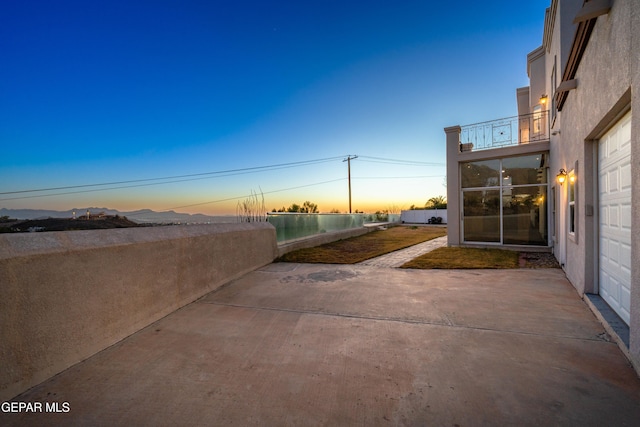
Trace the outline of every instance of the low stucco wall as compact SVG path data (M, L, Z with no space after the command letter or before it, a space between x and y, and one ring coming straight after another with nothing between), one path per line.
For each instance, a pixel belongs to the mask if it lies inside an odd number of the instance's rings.
M180 226L0 235L0 383L0 400L8 399L98 352L235 278L271 262L277 255L276 230L268 223L224 224L193 226Z

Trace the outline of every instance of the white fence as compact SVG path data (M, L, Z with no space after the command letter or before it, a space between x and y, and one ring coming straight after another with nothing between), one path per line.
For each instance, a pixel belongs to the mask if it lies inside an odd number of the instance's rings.
M447 209L425 209L423 210L403 210L401 213L401 222L404 223L425 224L430 223L431 218L442 218L442 225L447 223Z

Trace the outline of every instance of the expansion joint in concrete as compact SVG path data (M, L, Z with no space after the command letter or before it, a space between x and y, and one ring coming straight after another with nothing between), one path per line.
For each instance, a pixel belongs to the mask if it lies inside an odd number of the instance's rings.
M533 336L591 342L602 342L614 345L611 341L600 335L589 338L562 335L546 334L522 331L454 324L447 315L445 322L438 322L422 320L397 318L398 317L368 316L355 314L294 309L270 307L265 307L237 304L233 304L211 301L200 301L200 303L234 308L267 311L293 313L298 314L345 318L353 319L411 324L437 327L452 328L463 330L471 330L500 333L529 336Z

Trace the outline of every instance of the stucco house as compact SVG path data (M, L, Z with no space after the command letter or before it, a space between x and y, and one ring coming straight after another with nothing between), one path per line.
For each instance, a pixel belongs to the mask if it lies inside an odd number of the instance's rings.
M495 246L518 249L552 251L575 289L603 321L636 368L640 372L640 190L640 112L640 96L640 2L636 0L552 0L546 11L542 45L527 55L527 71L531 85L516 90L518 117L447 128L448 242L450 246Z

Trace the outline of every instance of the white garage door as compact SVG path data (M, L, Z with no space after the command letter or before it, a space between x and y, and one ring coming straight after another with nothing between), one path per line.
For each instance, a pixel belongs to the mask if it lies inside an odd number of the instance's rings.
M598 169L599 181L599 286L600 294L628 325L630 320L631 245L631 164L630 160L631 144L631 112L624 117L599 141L599 165Z

